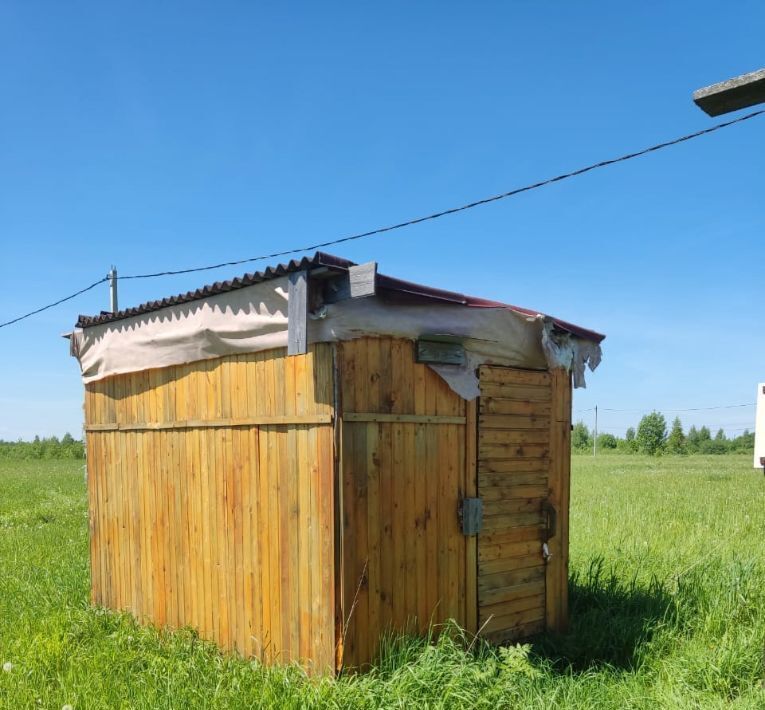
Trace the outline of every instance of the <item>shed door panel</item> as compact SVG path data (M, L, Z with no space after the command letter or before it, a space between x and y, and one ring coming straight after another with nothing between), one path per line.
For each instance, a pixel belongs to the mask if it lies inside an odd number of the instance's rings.
M438 375L425 365L416 363L412 342L387 338L362 338L337 345L342 395L341 469L342 487L342 584L338 636L343 666L362 667L377 655L382 635L390 631L426 632L430 625L454 618L463 627L466 623L466 537L462 535L458 515L459 504L465 493L465 401L455 394Z
M481 392L478 427L478 494L483 500L484 522L478 541L478 623L485 637L499 642L537 633L545 628L547 567L543 554L543 543L547 540L548 515L545 509L550 491L551 433L553 397L552 379L549 373L483 365L479 370Z

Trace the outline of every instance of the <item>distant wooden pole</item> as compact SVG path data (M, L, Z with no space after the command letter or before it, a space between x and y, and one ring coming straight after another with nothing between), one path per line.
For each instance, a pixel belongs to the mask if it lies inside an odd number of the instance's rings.
M110 289L110 309L111 313L116 313L118 310L118 285L117 270L115 266L112 265L109 275Z
M717 116L765 102L765 68L699 89L693 93L693 101L710 116Z

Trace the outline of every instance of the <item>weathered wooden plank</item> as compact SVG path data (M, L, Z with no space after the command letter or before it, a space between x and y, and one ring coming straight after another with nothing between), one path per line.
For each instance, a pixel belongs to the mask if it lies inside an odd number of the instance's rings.
M479 461L484 461L494 459L521 458L549 458L551 451L549 442L540 444L536 443L525 444L521 443L495 444L483 444L479 443Z
M479 461L479 472L481 475L486 474L497 474L512 473L518 475L536 473L543 473L546 478L549 467L549 458L537 456L530 458L520 458L490 459L483 461Z
M538 565L515 570L484 575L479 575L478 581L479 599L483 605L483 592L505 587L524 585L533 582L543 581L545 577L545 565Z
M532 444L545 445L549 443L550 435L549 428L541 428L520 430L512 429L497 429L481 427L479 434L479 449L481 446L500 445L504 446L512 444Z
M569 528L570 467L571 391L571 375L563 369L552 370L554 401L553 409L555 416L551 428L552 463L550 477L550 502L557 510L557 525L556 534L549 543L552 557L548 565L547 578L548 591L547 612L547 628L559 632L565 632L568 624L568 578Z
M535 525L544 526L545 516L540 512L526 512L522 513L515 513L511 515L504 515L488 516L484 518L482 534L505 530L515 527L527 527Z
M488 618L482 626L484 634L491 634L495 632L504 632L507 630L515 629L536 622L544 622L544 607L541 605L529 609L501 616L495 616Z
M478 629L477 564L479 546L478 541L479 536L472 536L465 540L466 547L465 566L465 600L466 630L471 633L476 633ZM465 497L476 497L478 489L477 458L477 404L475 399L466 404L465 451Z
M546 483L533 485L514 485L512 481L507 481L505 485L499 485L485 488L482 493L482 499L486 502L491 502L508 501L520 499L530 500L531 499L546 499L549 493L549 489Z
M522 385L529 385L543 387L549 387L551 382L551 377L549 371L536 371L511 368L487 366L483 366L479 368L479 375L481 386L485 384L505 384L514 387Z
M486 561L479 561L479 575L487 575L541 566L545 564L542 554L542 545L538 544L536 548L530 554L517 557L502 557L497 559Z
M501 384L487 384L481 386L481 397L498 398L527 402L548 403L551 401L550 386L535 386L533 385L513 386Z
M511 628L493 632L488 632L483 634L484 638L491 643L496 644L501 644L531 637L542 632L545 627L545 622L543 618L532 622L517 624Z
M166 430L207 428L226 429L230 428L281 425L332 424L332 414L316 413L312 414L265 415L239 418L199 419L194 419L179 421L155 422L140 422L125 424L118 423L99 425L90 425L86 427L86 432L133 431L162 431Z
M544 596L545 592L545 583L543 578L539 580L530 582L523 584L517 584L505 587L498 587L481 591L481 601L484 607L489 608L493 605L536 596Z
M548 475L546 471L518 472L504 473L506 472L491 472L481 471L478 475L479 484L483 491L487 491L491 488L495 487L502 488L512 487L516 485L521 486L547 486Z
M529 499L521 498L513 498L511 499L485 500L483 505L484 521L490 520L495 517L500 517L506 519L514 518L516 514L535 513L541 512L543 502L543 498L533 498Z
M368 595L367 642L366 657L372 659L376 653L379 640L374 631L380 628L380 609L382 605L381 560L380 540L381 536L380 503L380 459L378 450L379 438L379 425L375 423L368 423L359 427L365 429L366 437L366 460L360 463L364 466L367 479L367 523ZM373 397L379 397L379 392L370 393L371 404L375 404Z
M532 611L544 613L545 598L544 589L530 596L517 598L513 600L504 601L492 604L484 604L481 610L480 623L483 623L489 620L516 614L522 612L532 612Z
M537 401L499 397L491 397L482 393L480 400L480 411L481 415L509 416L510 415L523 416L546 417L550 415L551 409L550 401Z
M478 558L481 562L518 557L523 557L539 553L542 544L537 540L531 540L514 542L498 543L488 543L482 539L478 542Z
M308 272L304 271L294 272L288 275L288 356L299 355L307 353L307 329L308 307Z
M403 414L345 412L343 416L346 422L366 422L389 423L424 424L429 424L458 425L465 424L465 416L425 415Z
M490 545L519 542L535 540L543 541L545 538L545 532L544 528L537 525L522 526L507 528L491 531L484 531L480 536L479 545Z
M482 431L497 429L498 430L510 430L514 431L523 430L537 430L541 429L545 430L549 428L550 420L548 416L523 415L507 415L485 414L480 416L480 424Z
M377 272L377 262L371 261L366 263L351 266L348 268L349 288L350 298L356 298L374 296L376 292Z

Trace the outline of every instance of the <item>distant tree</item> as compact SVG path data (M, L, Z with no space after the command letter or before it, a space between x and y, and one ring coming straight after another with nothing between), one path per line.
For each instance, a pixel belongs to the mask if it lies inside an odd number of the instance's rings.
M587 450L592 447L592 439L588 428L581 420L574 425L572 432L571 441L572 448L579 451Z
M729 450L734 451L746 452L752 455L754 447L754 433L747 430L745 430L741 435L733 439L729 443Z
M702 426L699 431L699 442L707 441L711 440L711 433L708 427Z
M718 441L727 441L727 438L723 429L721 428L720 428L715 436L715 440Z
M687 452L686 445L686 438L683 432L682 425L679 417L676 417L673 422L671 430L666 442L666 449L669 453L676 454L683 454Z
M639 423L636 435L637 446L640 452L655 455L661 452L664 446L667 436L666 425L666 421L663 415L658 412L654 411L649 414L644 416Z
M700 444L700 437L699 432L695 426L691 426L686 437L686 448L689 453L694 453L698 452Z
M597 441L597 445L599 449L608 450L613 450L617 448L618 443L617 438L612 434L608 433L604 433L599 435Z
M629 442L630 442L634 441L636 437L636 433L634 428L633 427L629 427L626 431L625 436L625 440Z
M724 454L728 452L729 448L728 441L716 439L706 439L701 442L699 452L705 454Z

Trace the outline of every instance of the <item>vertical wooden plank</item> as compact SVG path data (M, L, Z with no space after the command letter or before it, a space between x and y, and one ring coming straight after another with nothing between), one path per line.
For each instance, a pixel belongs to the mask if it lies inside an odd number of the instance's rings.
M557 509L557 528L555 537L547 543L553 556L546 568L547 595L546 608L546 624L548 629L559 632L566 631L568 620L568 530L570 487L570 447L571 391L570 373L561 369L551 370L552 390L552 410L550 436L550 455L551 459L549 479L550 501Z
M439 552L440 540L440 530L439 521L444 512L440 503L439 479L441 475L440 442L438 427L427 427L426 446L426 457L422 464L422 476L425 489L428 524L426 529L425 546L425 585L424 594L427 616L427 624L439 620L442 614L443 604L440 600L439 590L440 560Z
M320 619L318 643L320 650L317 654L318 670L323 673L333 671L335 662L334 651L335 639L334 626L334 615L336 606L335 591L335 567L339 565L339 560L335 555L335 517L336 513L335 480L334 432L330 426L323 426L317 433L319 469L317 493L318 497L318 544L321 561L319 572L321 581L319 587L313 591L314 599L314 608ZM332 354L331 349L327 347L325 356L331 364ZM328 367L329 374L333 372Z
M366 437L366 459L363 463L367 480L367 507L365 512L367 517L368 563L368 611L367 634L367 658L372 659L376 654L379 641L380 625L381 579L380 528L380 478L378 445L379 439L379 425L374 422L359 426L365 429Z
M270 498L272 477L270 467L270 454L273 450L269 427L260 427L258 431L258 473L259 493L257 501L257 528L260 559L260 579L257 587L261 600L261 633L260 642L263 660L272 657L276 622L272 615L278 612L277 605L272 596L272 591L276 590L276 583L273 579L273 568L272 559L275 554L275 548L278 543L278 534L275 538L276 523L271 516L273 502Z
M408 577L407 564L407 547L411 544L411 540L407 538L408 500L410 496L404 494L403 485L405 461L404 430L407 425L395 423L390 425L391 437L391 485L392 515L393 565L396 587L391 602L394 627L399 630L404 628L407 620L407 591L412 584Z
M406 480L406 490L401 493L410 497L413 505L412 518L408 522L411 532L411 543L414 554L410 563L413 567L410 583L414 582L416 587L415 606L409 610L416 618L416 631L423 634L429 627L432 615L436 612L437 601L430 592L434 560L428 556L428 540L434 536L431 521L431 511L428 504L428 488L436 487L440 473L433 470L432 458L433 452L432 442L437 434L436 427L423 424L408 424L406 428L407 434L412 433L414 438L413 447L408 450L407 457L413 457L406 467L411 467L412 473Z
M147 514L150 527L150 553L152 561L150 569L150 582L152 589L153 608L152 617L154 623L161 626L164 622L164 582L163 559L160 540L161 530L161 519L159 513L159 503L162 499L159 489L161 482L161 468L159 464L157 443L159 432L147 432L145 435L147 450L146 456L150 466L147 471ZM147 401L149 422L158 422L158 398L157 394L158 374L157 369L147 372L147 380L149 388Z
M263 600L259 585L263 575L262 560L258 543L261 527L257 503L259 488L260 453L259 448L259 430L255 426L248 430L249 448L249 462L246 488L244 493L246 502L244 521L244 554L248 562L246 581L245 603L251 620L249 626L248 655L261 659L263 648Z
M356 519L358 510L358 503L355 496L355 482L354 478L355 460L355 450L352 424L344 424L340 443L342 447L341 458L342 465L341 476L343 506L342 515L343 537L342 551L343 559L343 574L342 633L339 642L342 647L343 661L347 664L355 664L355 597L357 585L356 557L357 537ZM343 361L342 376L347 374L346 368L347 361Z
M368 660L369 585L368 578L369 557L368 526L367 512L368 508L368 479L366 470L367 452L366 427L362 424L353 424L352 429L354 458L352 466L352 472L354 484L353 499L358 511L355 517L355 551L354 578L352 584L355 597L354 636L353 645L358 663L365 664Z
M288 355L299 355L307 352L307 325L308 303L308 272L304 271L295 272L288 275Z
M202 584L200 591L203 602L203 637L209 640L214 638L216 624L213 614L216 601L213 583L213 547L211 511L211 492L213 472L209 448L210 431L198 430L196 434L196 443L199 465L199 519L201 544ZM204 418L208 417L207 384L207 366L200 363L197 376L197 404L199 416Z
M393 482L395 474L392 459L392 424L380 424L377 429L379 438L375 444L379 461L380 541L380 629L383 634L391 629L394 620L393 607L393 600L398 588L398 580L395 574L395 550L393 530L394 520L394 487Z
M87 457L86 462L87 470L88 511L90 538L91 599L92 603L96 605L102 605L102 588L103 584L101 566L102 560L101 555L102 551L101 528L99 516L102 509L99 493L99 473L100 465L98 461L100 450L98 443L98 434L94 432L84 435L87 449ZM86 407L86 423L92 415L90 409ZM90 398L90 392L85 396Z
M466 630L471 633L476 634L478 629L477 566L477 551L478 535L467 537L465 541L466 548L465 563L465 608ZM477 497L477 411L478 399L466 402L466 422L464 430L465 442L465 497Z

